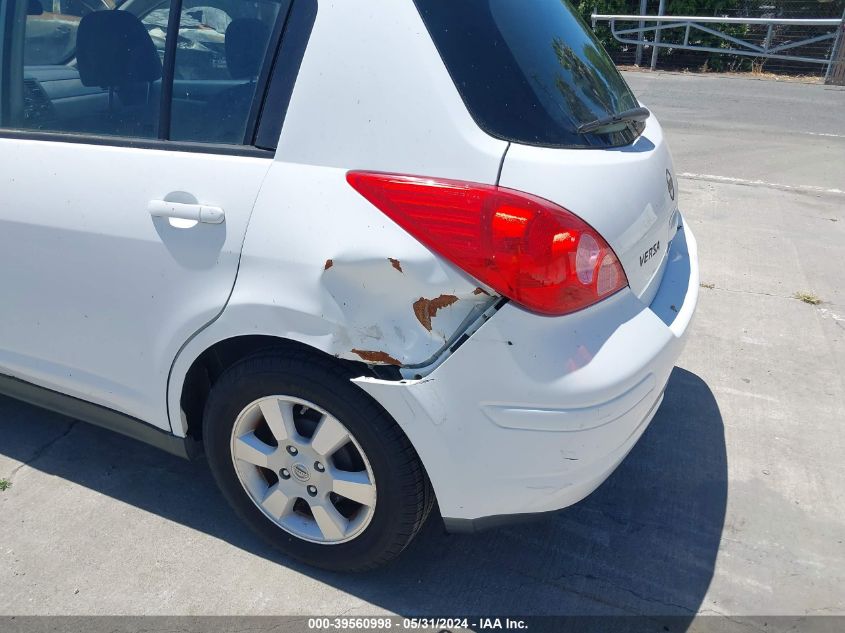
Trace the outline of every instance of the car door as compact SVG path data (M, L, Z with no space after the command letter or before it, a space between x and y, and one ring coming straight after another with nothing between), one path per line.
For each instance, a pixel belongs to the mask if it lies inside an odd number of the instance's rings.
M181 346L222 311L233 286L249 216L273 155L244 143L263 92L261 76L266 76L285 13L281 2L245 3L233 0L229 22L251 20L254 28L246 73L242 50L238 60L238 99L222 93L184 111L173 105L173 78L190 58L193 75L200 74L195 47L166 46L162 59L140 17L127 11L101 11L79 20L74 60L56 60L53 76L46 65L28 66L25 62L26 25L33 20L33 0L0 0L0 267L0 373L109 408L167 429L166 388L169 369ZM63 108L54 108L47 85L51 76L67 77L73 75L61 89ZM220 138L223 118L227 123L231 138ZM217 39L222 43L229 25L225 20ZM91 90L104 92L103 99L90 99ZM68 107L78 90L78 106ZM180 11L170 11L171 20L179 18Z

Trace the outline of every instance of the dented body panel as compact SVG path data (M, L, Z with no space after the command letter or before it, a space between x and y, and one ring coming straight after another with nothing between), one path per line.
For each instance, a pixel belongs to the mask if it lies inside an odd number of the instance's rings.
M407 368L412 376L416 366L430 366L455 338L497 299L490 290L427 249L353 190L344 179L348 169L360 169L420 174L494 184L508 144L484 134L470 117L413 4L375 0L364 17L356 3L321 3L285 121L276 156L264 182L250 220L234 289L223 313L187 342L174 363L168 386L168 410L174 434L185 435L187 428L180 410L180 395L189 366L214 343L238 336L259 334L294 340L343 359ZM349 38L348 24L356 23L356 45L338 57L335 43ZM360 68L377 68L379 73L361 73Z
M434 255L348 186L344 171L278 162L274 165L252 217L241 260L238 281L222 315L190 341L174 365L173 379L178 386L196 357L217 342L242 335L263 335L296 341L342 359L411 368L432 364L452 340L498 298L448 262ZM308 190L293 185L307 179L349 215L334 213L334 207L316 208ZM179 387L169 393L171 412L179 412ZM185 434L185 427L180 424L174 430Z

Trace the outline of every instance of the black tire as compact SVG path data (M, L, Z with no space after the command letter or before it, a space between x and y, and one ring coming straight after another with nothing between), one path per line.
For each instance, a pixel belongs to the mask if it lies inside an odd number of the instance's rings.
M383 408L349 379L354 376L346 367L328 357L298 350L264 352L240 361L225 371L213 386L205 408L203 426L204 445L211 471L224 496L239 516L257 533L282 552L309 565L336 571L365 571L386 564L402 552L422 527L434 503L434 496L424 470L414 449L401 429ZM339 420L353 435L370 462L378 494L372 519L364 531L350 541L332 544L320 544L300 539L277 525L254 504L236 474L231 454L231 435L237 417L252 402L271 395L285 395L309 401L322 408Z

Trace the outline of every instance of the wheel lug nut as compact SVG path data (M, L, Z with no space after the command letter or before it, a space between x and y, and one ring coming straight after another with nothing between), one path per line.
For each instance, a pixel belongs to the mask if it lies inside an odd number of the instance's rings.
M294 456L298 454L298 449L297 451L296 447L292 446L288 445L290 446L287 446L287 451L290 455Z
M287 469L283 468L279 472L280 477L284 479L289 479L291 475Z
M318 462L315 462L314 465L315 470L319 472L325 472L325 468L322 463Z
M316 487L312 485L308 485L310 486L307 486L307 491L311 497L316 496L317 492L318 492Z

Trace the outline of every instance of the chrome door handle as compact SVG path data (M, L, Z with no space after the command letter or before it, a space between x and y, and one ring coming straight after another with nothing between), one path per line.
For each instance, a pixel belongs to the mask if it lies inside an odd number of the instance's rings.
M172 202L161 200L153 200L148 203L148 210L151 216L155 217L172 218L188 220L192 220L200 223L215 224L219 224L223 222L225 218L223 208L198 204L189 204Z

